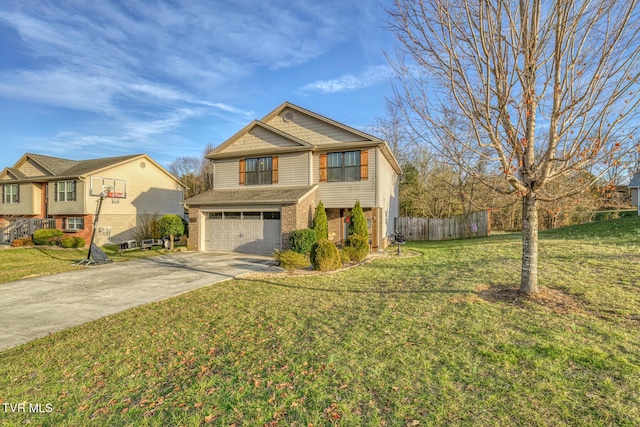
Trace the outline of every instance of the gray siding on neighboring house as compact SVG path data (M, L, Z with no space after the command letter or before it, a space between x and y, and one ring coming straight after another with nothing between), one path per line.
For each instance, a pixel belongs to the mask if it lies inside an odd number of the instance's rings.
M315 195L316 203L322 201L325 208L349 208L354 206L356 201L359 200L362 207L376 207L376 161L377 151L374 147L368 150L368 179L357 181L323 182L319 182L319 163L320 153L314 153L313 158L313 183L318 183L319 187Z
M280 115L274 117L266 123L271 126L309 143L320 146L324 144L334 144L337 142L345 142L366 141L368 140L355 134L315 118L306 115L286 107ZM286 114L292 114L292 120L288 121L283 120Z
M631 200L632 206L636 206L636 208L639 204L639 196L640 190L637 188L632 188L631 191Z
M247 188L266 188L272 186L276 187L278 186L287 187L308 185L309 167L308 155L305 151L300 153L282 154L278 155L278 183L269 185L239 185L239 159L227 160L216 160L214 163L214 185L215 189Z
M385 237L394 233L394 218L398 216L399 204L399 177L389 162L383 154L380 149L376 148L376 156L380 170L379 169L378 178L380 181L378 185L378 203L384 220L382 224L381 236Z

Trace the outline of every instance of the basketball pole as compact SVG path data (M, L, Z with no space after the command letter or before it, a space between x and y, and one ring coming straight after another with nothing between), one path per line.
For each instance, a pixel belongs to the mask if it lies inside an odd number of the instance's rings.
M94 243L97 227L97 225L102 205L104 199L108 197L108 193L104 190L99 196L98 205L96 213L94 220L93 225L92 235L87 257L87 261L89 261L91 257L91 249Z

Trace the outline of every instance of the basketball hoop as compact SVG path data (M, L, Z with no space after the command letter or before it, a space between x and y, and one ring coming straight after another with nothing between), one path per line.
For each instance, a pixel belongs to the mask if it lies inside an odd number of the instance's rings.
M120 192L110 191L108 192L107 193L107 197L110 198L115 199L119 199L124 198L124 193Z

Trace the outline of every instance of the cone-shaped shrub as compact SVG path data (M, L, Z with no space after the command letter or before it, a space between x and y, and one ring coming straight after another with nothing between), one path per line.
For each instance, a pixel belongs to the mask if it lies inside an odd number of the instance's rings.
M328 221L324 206L322 202L320 201L314 212L313 227L315 231L317 239L319 240L323 239L328 240Z
M348 232L350 236L354 234L368 239L369 236L367 224L367 221L365 217L359 201L357 201L351 213L351 222L349 223Z

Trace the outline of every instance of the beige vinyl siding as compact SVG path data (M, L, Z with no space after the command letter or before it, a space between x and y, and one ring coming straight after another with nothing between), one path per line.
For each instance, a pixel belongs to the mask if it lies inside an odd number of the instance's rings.
M40 213L40 211L35 209L40 206L40 196L34 184L28 183L19 184L19 203L0 203L0 215L36 215ZM5 185L14 185L9 181L0 181L0 186ZM37 204L33 197L37 196Z
M376 148L376 156L379 169L377 176L378 180L378 193L377 198L379 206L381 210L382 219L381 224L382 227L380 235L383 238L390 235L394 232L394 218L398 216L399 204L399 177L387 159L382 153L379 148Z
M266 123L273 127L289 134L309 143L320 146L324 144L334 144L337 142L355 142L368 141L365 138L320 120L306 115L292 109L286 108L277 116ZM286 114L292 114L292 121L287 121L283 120Z
M309 179L309 167L308 154L304 152L300 153L282 154L278 154L278 182L270 185L275 187L280 186L284 187L308 185ZM214 163L214 189L251 188L270 187L267 185L239 185L239 159L231 160L216 160Z
M183 190L175 180L144 158L138 158L124 164L95 173L102 178L106 178L126 180L126 198L120 199L104 199L102 213L106 215L113 214L122 215L161 214L177 214L182 216L184 211L181 203L183 199ZM85 196L87 205L90 213L94 213L98 196L91 196L88 187ZM140 166L144 162L144 167Z
M86 210L85 200L83 196L86 187L87 187L86 183L81 180L76 180L76 201L56 201L55 191L56 187L55 181L49 182L48 187L48 215L80 215L89 213L93 213Z
M135 240L135 228L139 225L151 214L144 214L140 215L132 214L101 214L98 219L96 230L96 245L101 246L108 243L117 244L127 240Z
M252 150L260 150L269 149L275 147L299 147L299 144L261 127L254 127L251 131L232 144L223 151L225 153L244 152Z
M28 159L17 169L28 177L40 176L47 175L52 175L48 172L35 163L32 159Z
M368 150L368 174L369 178L367 180L353 181L329 182L319 182L319 159L320 153L314 153L313 164L313 182L318 183L319 187L315 195L316 202L322 201L326 208L349 208L354 206L358 199L363 207L374 207L376 202L376 162L377 150L373 148Z

